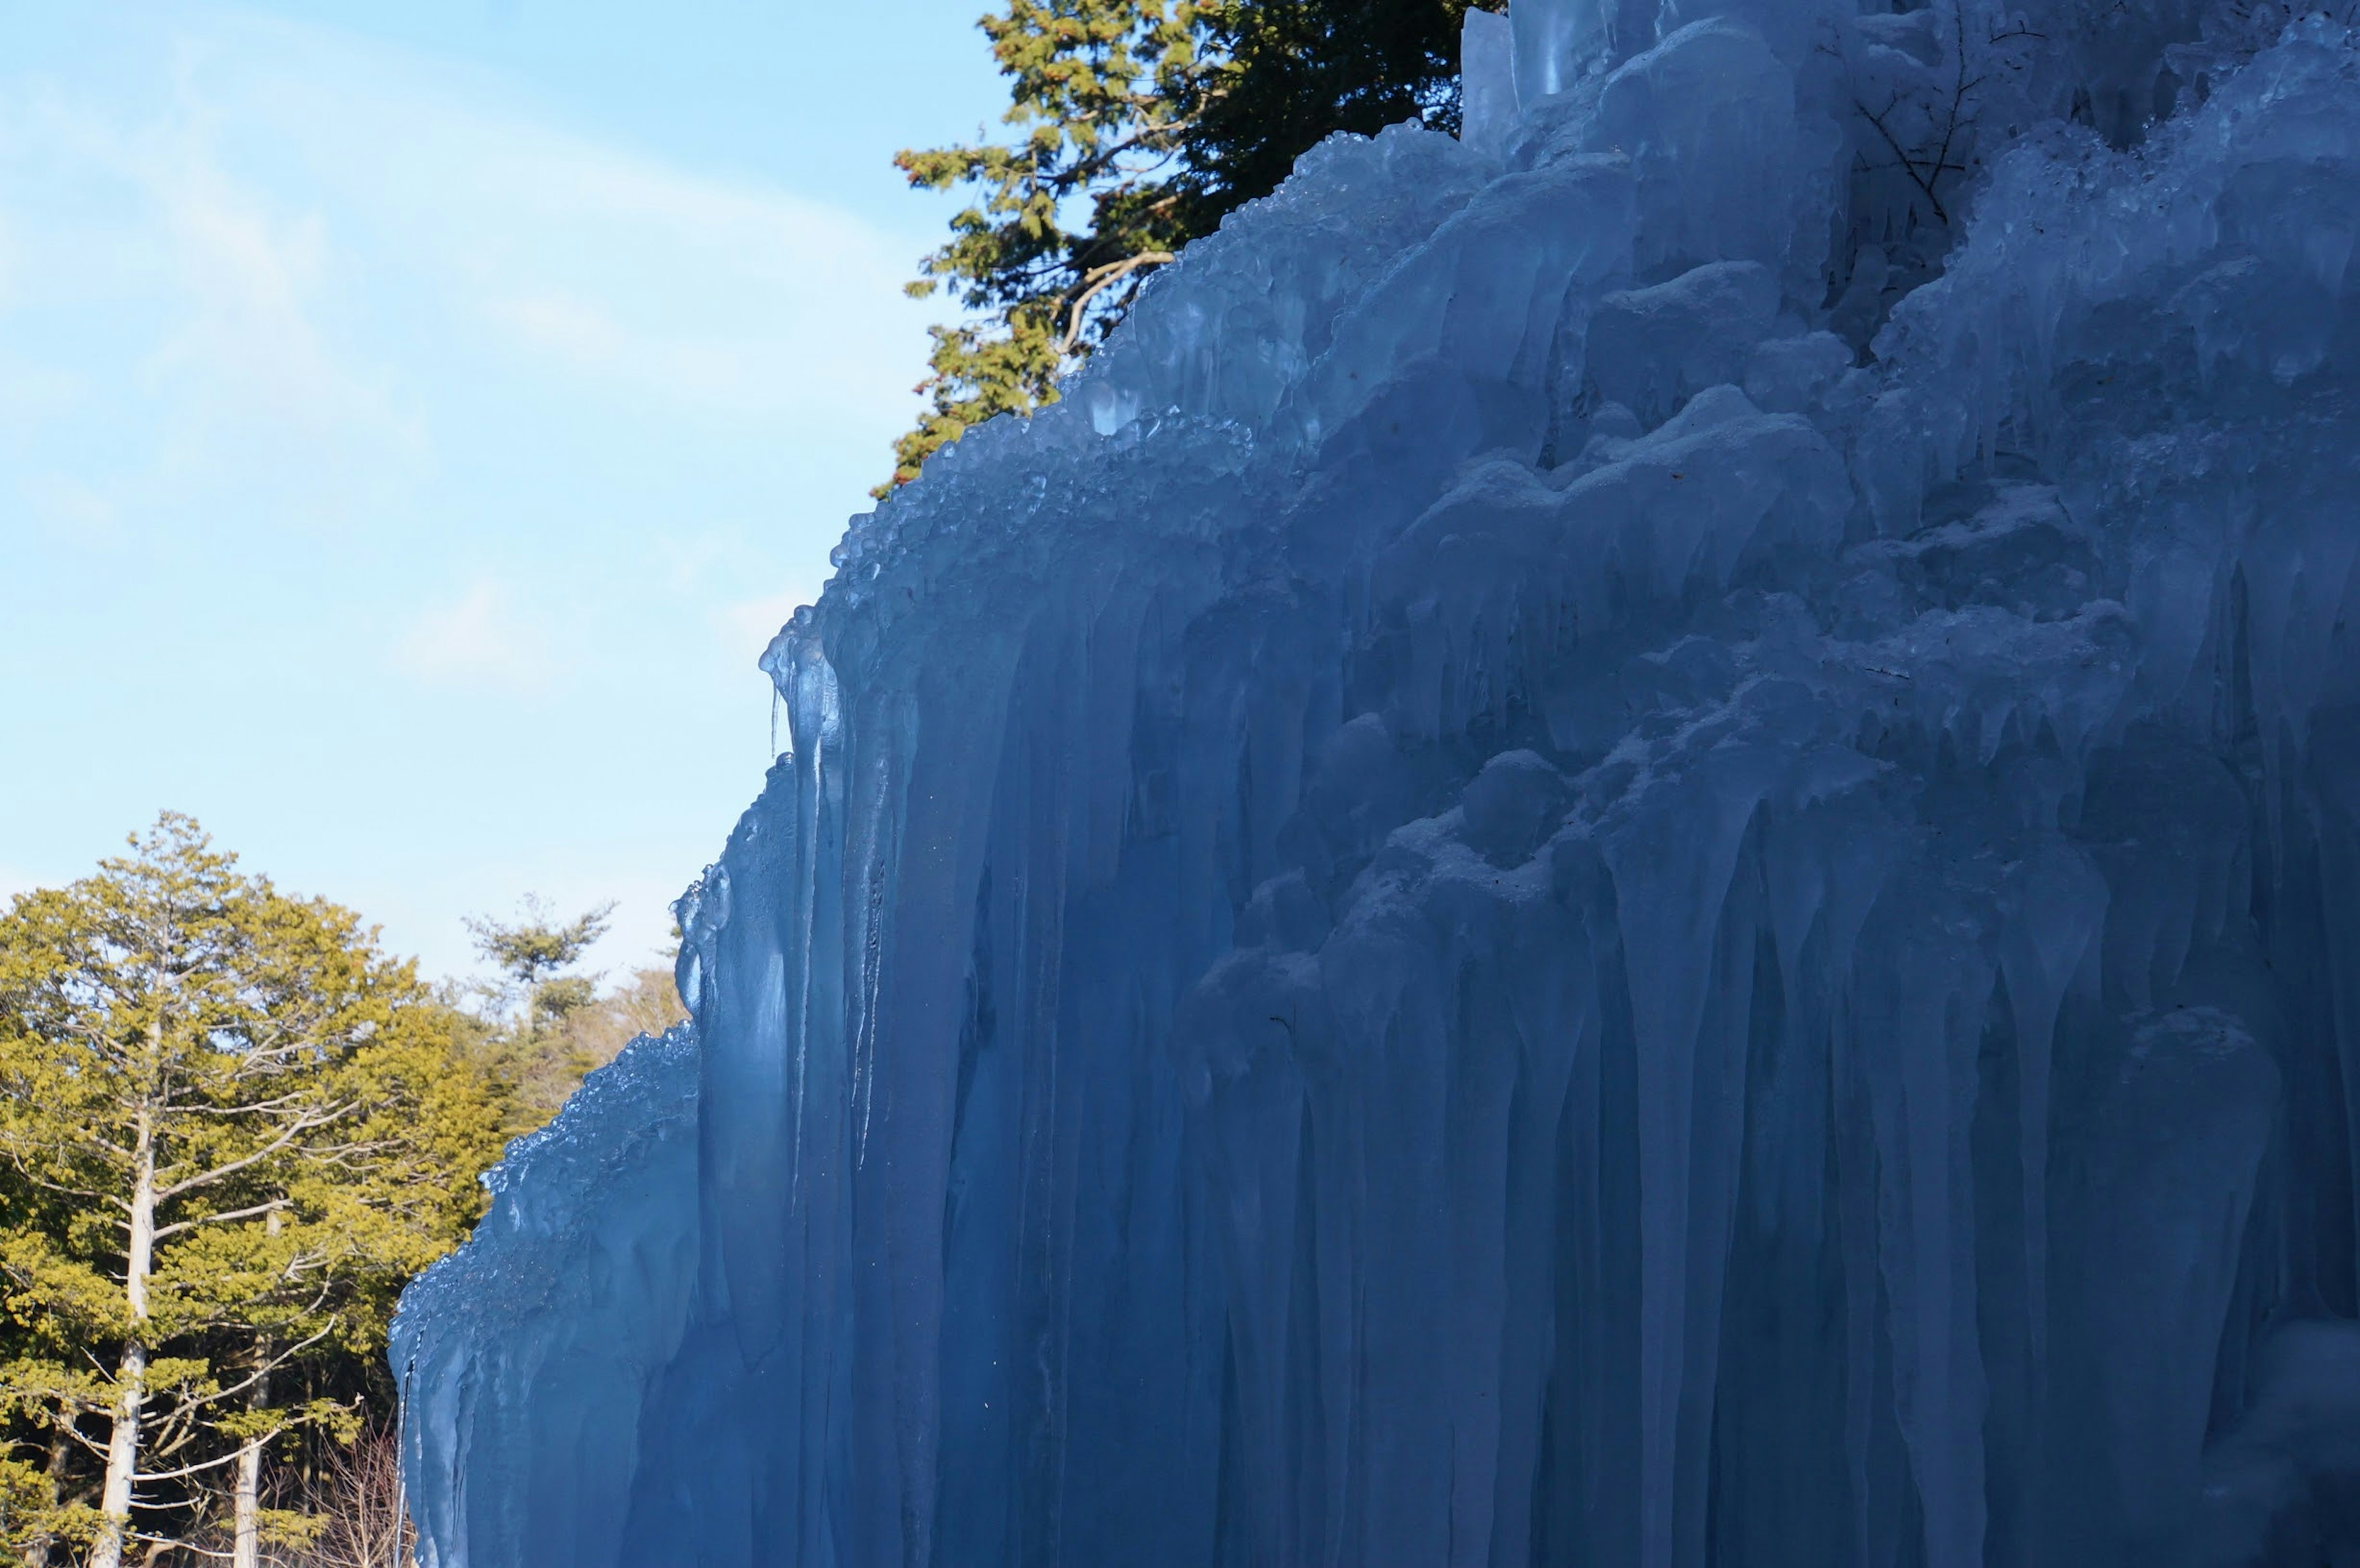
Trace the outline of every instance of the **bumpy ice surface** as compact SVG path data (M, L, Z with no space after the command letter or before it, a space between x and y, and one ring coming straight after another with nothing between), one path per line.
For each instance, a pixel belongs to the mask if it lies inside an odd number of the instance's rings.
M398 1326L410 1492L432 1568L1579 1565L1612 1568L2321 1563L2360 1560L2360 648L2359 47L2336 19L2190 0L1858 14L1829 0L1519 0L1511 19L1471 16L1463 140L1407 129L1320 147L1284 189L1192 248L1054 408L979 430L846 537L829 590L770 649L794 745L683 910L693 1029L636 1045L504 1167L477 1239L411 1290Z

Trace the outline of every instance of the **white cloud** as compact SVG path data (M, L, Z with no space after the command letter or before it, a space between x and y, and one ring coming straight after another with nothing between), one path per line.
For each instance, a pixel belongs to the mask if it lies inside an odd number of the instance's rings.
M519 611L495 583L478 581L454 602L429 608L417 616L396 648L396 661L414 676L432 683L530 694L547 688L558 666L546 631L538 619Z
M112 421L121 444L78 464L82 485L106 493L137 525L231 498L252 522L333 529L355 514L400 515L473 430L585 397L606 399L608 419L733 417L827 454L885 448L917 406L909 386L923 358L925 308L901 296L907 246L842 210L759 181L701 174L534 118L459 68L326 29L197 7L123 51L147 55L157 91L99 96L37 78L0 103L0 448L69 445L44 427Z
M222 169L201 130L184 122L166 128L137 148L128 168L154 201L189 308L150 356L149 375L190 372L231 382L275 416L315 424L371 407L375 401L333 358L310 314L311 299L319 288L326 247L325 229L317 214L274 215L259 193L243 187Z
M107 486L121 501L184 506L211 492L267 493L312 514L335 513L357 477L414 463L424 437L382 389L377 369L322 324L350 263L334 251L328 224L236 169L220 107L209 101L198 72L180 71L163 98L131 108L83 102L49 87L35 87L0 107L0 226L6 235L5 292L0 295L0 408L26 421L112 422L120 440L140 432L139 462L119 447L104 467Z
M924 308L904 298L900 285L913 262L905 246L847 212L773 186L701 174L524 117L469 92L464 79L421 67L400 53L321 33L257 22L224 49L224 60L278 61L266 78L241 65L237 99L333 176L364 227L400 235L408 258L438 273L459 306L519 349L628 393L837 426L849 415L897 424L915 408L910 384L923 357Z

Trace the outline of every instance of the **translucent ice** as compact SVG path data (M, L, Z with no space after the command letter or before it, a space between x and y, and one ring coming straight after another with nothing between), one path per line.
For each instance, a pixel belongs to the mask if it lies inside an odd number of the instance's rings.
M1463 19L1461 52L1461 140L1470 147L1497 155L1514 126L1517 103L1513 68L1513 46L1510 25L1503 15L1470 8Z
M478 1238L410 1291L397 1328L410 1488L432 1568L1579 1565L1583 1568L2292 1568L2360 1560L2360 48L2337 22L2239 5L1876 11L1808 0L1527 0L1506 27L1470 17L1467 144L1408 128L1330 142L1162 277L1059 405L977 430L846 537L828 591L769 651L795 744L681 911L691 1030L636 1046L506 1165Z

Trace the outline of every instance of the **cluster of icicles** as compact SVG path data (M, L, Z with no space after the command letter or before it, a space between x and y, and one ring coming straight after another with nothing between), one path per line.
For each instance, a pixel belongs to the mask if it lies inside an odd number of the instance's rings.
M431 1568L993 1567L2110 1568L2313 1563L2360 1550L2360 1346L2354 1111L2360 1106L2360 360L2345 270L2360 234L2360 51L2334 22L2163 8L2000 17L1964 3L1863 16L1813 0L1518 5L1509 20L1470 15L1463 140L1408 128L1331 142L1167 273L1057 406L977 430L847 537L836 581L769 653L794 745L681 913L692 1028L635 1046L505 1165L478 1238L411 1290L398 1327L410 1490ZM2002 42L1976 153L1939 222L1875 149Z

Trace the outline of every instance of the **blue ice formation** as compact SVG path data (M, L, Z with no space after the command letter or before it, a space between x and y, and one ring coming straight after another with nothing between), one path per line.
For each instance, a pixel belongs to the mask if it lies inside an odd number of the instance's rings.
M1463 139L1407 128L1331 141L1164 276L1054 408L978 430L846 536L830 587L768 653L794 746L682 909L691 1030L636 1045L504 1167L477 1238L410 1292L397 1329L410 1489L430 1568L2218 1568L2360 1562L2360 45L2340 19L2245 0L1941 0L1891 13L1830 0L1519 0L1510 17L1470 16Z

